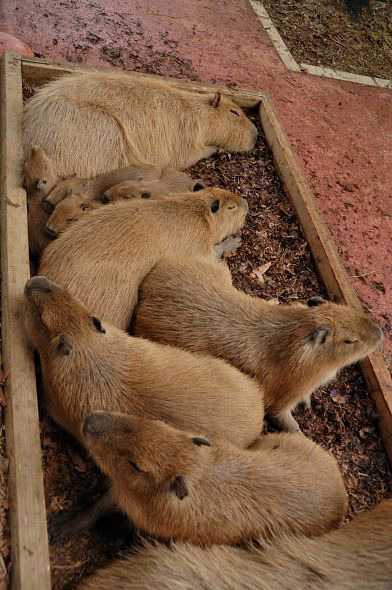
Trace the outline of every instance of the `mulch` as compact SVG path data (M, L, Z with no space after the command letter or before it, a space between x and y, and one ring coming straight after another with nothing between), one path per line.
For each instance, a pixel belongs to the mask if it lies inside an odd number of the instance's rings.
M392 5L390 0L300 0L261 0L269 15L296 61L302 63L328 67L353 73L383 78L392 79Z
M231 154L221 151L210 158L198 163L191 169L191 173L211 185L217 185L238 192L248 200L250 211L242 236L242 245L236 253L225 255L231 269L235 286L249 293L268 299L277 299L279 303L306 301L311 295L326 295L314 266L309 249L274 168L271 155L259 126L259 141L250 154ZM357 366L343 370L337 380L314 394L312 410L298 410L295 414L304 433L334 454L338 461L345 479L349 495L349 519L392 494L392 474L376 426L376 414L372 403L369 399ZM76 441L54 424L41 407L41 435L45 490L48 515L52 516L62 510L74 510L91 501L105 489L107 482ZM102 567L134 546L136 541L122 516L117 516L103 521L96 527L50 547L53 590L71 590L80 578ZM25 96L34 90L25 87ZM258 125L255 112L251 117ZM320 474L315 474L316 485Z

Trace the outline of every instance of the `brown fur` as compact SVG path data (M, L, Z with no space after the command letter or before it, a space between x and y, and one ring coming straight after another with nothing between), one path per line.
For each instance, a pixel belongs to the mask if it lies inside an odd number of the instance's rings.
M329 302L315 307L300 305L274 305L236 290L232 285L230 273L226 265L214 261L189 259L163 260L147 276L140 289L140 302L136 313L135 334L154 340L198 352L207 353L226 360L241 370L257 378L265 390L265 403L268 414L287 430L298 431L298 425L289 412L300 400L309 396L314 390L334 377L339 369L366 356L381 342L382 332L375 322L360 311Z
M157 201L144 200L119 203L112 207L105 207L93 212L73 225L46 249L42 258L39 272L66 287L104 320L124 329L128 327L137 298L139 284L150 270L163 256L180 254L213 256L215 243L221 242L224 238L238 231L243 225L247 210L247 204L242 198L222 189L210 188L194 193L187 193L181 200Z
M83 430L86 446L96 463L111 478L113 494L123 512L127 514L135 527L160 539L178 539L200 544L232 544L242 541L249 541L260 535L271 538L288 531L312 535L317 535L339 525L347 510L347 497L342 479L335 459L323 449L301 435L282 433L260 437L252 450L242 450L223 440L208 441L197 432L192 434L175 428L160 421L109 412L95 412L85 419ZM314 485L318 473L322 475Z
M105 192L112 187L125 181L151 181L161 178L161 171L154 166L144 165L146 166L132 166L125 168L112 170L99 175L91 179L83 178L76 176L70 176L61 182L51 191L46 200L51 205L55 207L63 199L69 195L74 194L80 196L84 196L88 201L97 200L102 201Z
M256 440L262 430L263 420L262 391L252 379L220 360L183 351L132 337L108 324L101 325L100 321L70 294L44 277L34 277L27 282L25 290L26 306L26 326L28 337L40 356L47 411L63 427L79 438L82 421L86 415L97 409L136 413L166 421L177 427L190 430L201 429L211 436L220 436L242 447L246 447Z
M233 547L215 546L205 549L181 543L166 547L162 545L147 547L136 555L110 565L81 583L77 590L149 590L157 588L161 590L357 590L390 590L392 577L392 500L386 500L369 512L361 515L346 526L317 538L287 538L273 545L262 543L260 548L252 547L247 550Z
M64 76L42 87L26 104L24 122L24 146L27 151L32 144L40 144L53 158L59 175L68 176L75 172L80 176L89 177L116 168L120 168L133 164L152 164L162 168L167 165L181 170L210 155L219 147L232 151L249 151L256 141L256 128L235 103L220 95L203 96L179 91L162 81L143 79L116 72L92 72Z
M44 208L43 203L47 195L56 184L59 179L55 173L52 161L42 149L35 145L28 154L25 160L23 168L23 183L26 189L27 195L27 203L28 225L29 247L32 254L36 257L40 255L42 251L51 240L45 231L48 215Z
M113 186L108 190L103 191L109 183L109 179L104 181L102 177L109 177L109 174L102 175L89 182L83 181L78 190L67 189L67 183L73 185L77 179L70 178L57 185L47 198L45 202L57 205L48 220L46 227L51 236L56 237L71 223L78 220L86 214L104 205L105 203L131 199L143 199L162 200L173 199L177 193L183 194L195 190L201 190L204 186L199 180L195 180L183 172L167 169L159 178L152 180L141 180L141 176L135 180L127 180Z

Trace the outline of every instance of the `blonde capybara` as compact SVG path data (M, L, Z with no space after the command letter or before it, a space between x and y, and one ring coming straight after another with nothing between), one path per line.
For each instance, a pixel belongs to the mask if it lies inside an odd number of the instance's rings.
M68 228L44 251L38 273L44 275L64 286L104 320L122 329L128 328L137 299L138 287L145 276L158 261L165 256L190 255L214 256L214 245L235 233L243 226L248 208L246 200L224 189L211 188L192 193L187 193L182 198L164 201L139 200L120 203L93 211Z
M240 449L227 441L208 439L197 431L192 433L177 429L164 422L140 417L110 412L94 412L85 419L82 429L85 444L93 459L112 482L111 497L123 513L127 515L135 528L161 539L176 539L204 545L215 544L232 544L251 540L257 537L272 538L287 532L299 534L318 535L339 525L347 510L347 496L337 464L333 456L302 435L287 433L265 435L249 450ZM82 512L80 521L85 525L86 517Z
M263 426L263 393L259 386L250 378L221 360L191 353L130 336L124 332L100 320L65 289L58 286L44 277L35 276L28 281L25 288L26 309L25 314L26 331L31 344L39 353L47 410L57 423L80 439L82 421L91 411L99 409L135 413L152 418L164 420L176 427L191 430L201 430L211 437L221 437L241 447L247 447L258 438Z
M301 537L297 538L288 537L272 545L262 542L247 549L221 546L203 548L183 543L147 547L134 556L116 562L87 579L77 586L78 590L104 590L111 588L118 590L149 590L156 587L162 590L272 590L391 590L392 570L392 500L386 500L367 513L361 515L345 526L316 538Z
M253 149L257 135L257 130L238 105L220 93L205 95L181 91L162 81L146 79L116 72L90 72L66 75L41 87L26 104L24 116L24 148L27 152L33 144L38 144L54 158L57 175L66 177L76 172L79 176L90 177L112 169L138 164L151 164L161 168L168 166L180 170L187 168L202 158L210 156L219 147L236 153Z
M108 173L101 175L90 181L83 181L79 179L80 188L74 187L78 179L72 178L66 179L57 185L47 197L45 201L46 210L53 210L47 221L46 230L51 237L55 238L71 224L85 215L107 203L114 203L122 200L137 199L145 199L160 200L173 198L177 193L182 194L192 191L198 191L205 188L201 181L192 179L187 173L166 168L158 178L145 181L142 176L132 180L126 180L119 183L106 190L106 186L113 181L109 178L115 176Z
M46 197L55 185L58 183L59 179L54 169L53 162L41 148L37 146L33 146L25 159L23 167L23 177L22 181L27 193L27 206L28 228L29 248L32 255L36 258L40 255L43 249L52 241L46 233L46 224L49 216L44 207L44 202Z
M315 298L309 300L308 304L272 305L261 299L241 292L232 286L230 272L226 265L216 261L185 258L173 260L163 260L151 271L141 285L134 327L136 335L196 352L206 353L224 359L246 373L257 378L265 391L265 405L267 414L285 430L296 431L300 428L291 413L292 408L322 385L334 378L338 370L357 361L372 352L382 339L382 332L378 325L361 311Z

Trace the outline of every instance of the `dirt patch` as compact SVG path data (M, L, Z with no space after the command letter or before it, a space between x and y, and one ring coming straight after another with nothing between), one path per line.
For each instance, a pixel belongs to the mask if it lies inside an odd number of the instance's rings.
M353 73L383 78L392 79L392 6L390 0L301 0L262 0L263 4L289 49L297 62L324 66Z
M304 301L312 295L325 293L314 267L308 247L273 166L272 158L254 112L252 116L260 131L258 143L250 154L231 154L221 151L207 160L200 162L191 169L191 173L208 184L221 186L242 194L248 201L250 210L246 226L243 231L243 244L237 252L227 257L233 276L235 286L251 294L284 302ZM344 370L336 381L313 395L313 410L298 410L296 416L304 433L329 450L336 456L345 479L349 495L349 519L392 494L392 475L376 426L376 415L357 367ZM46 501L49 518L63 510L73 511L83 505L89 503L106 488L107 482L77 443L43 414L41 421L41 435ZM138 540L131 532L122 516L106 519L95 528L50 547L53 590L71 590L79 580L137 545ZM33 88L24 84L25 99L34 92Z

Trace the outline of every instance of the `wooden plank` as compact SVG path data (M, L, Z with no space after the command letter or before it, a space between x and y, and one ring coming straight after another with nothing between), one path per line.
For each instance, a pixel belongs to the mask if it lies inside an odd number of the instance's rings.
M0 187L1 209L1 261L2 283L2 347L4 370L7 376L5 391L7 404L5 417L7 454L9 459L9 490L12 570L11 575L11 586L13 590L50 590L49 556L40 443L36 387L33 357L27 343L23 325L23 288L30 275L29 262L26 201L25 191L20 187L22 160L22 82L20 57L6 51L1 58L1 172Z
M121 70L121 72L131 75L135 77L164 81L180 90L202 94L210 94L215 92L219 89L225 95L231 98L240 106L246 108L251 108L256 107L264 96L264 94L257 92L249 92L221 86L205 85L201 83L150 74L146 74L138 72ZM74 72L83 72L95 70L106 71L102 68L93 68L85 65L63 64L56 62L45 60L39 60L31 58L22 58L22 74L24 79L29 83L39 85L50 81L60 76ZM113 72L113 69L107 70Z
M324 284L331 299L340 303L344 303L360 309L361 305L339 256L332 237L318 209L313 193L310 189L287 136L269 97L265 96L261 101L260 110L260 117L267 141L272 151L276 167L292 205L299 219L303 231ZM392 381L391 376L380 352L375 352L360 363L361 368L368 391L375 403L379 417L378 425L383 442L390 461L392 464Z

